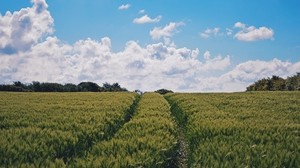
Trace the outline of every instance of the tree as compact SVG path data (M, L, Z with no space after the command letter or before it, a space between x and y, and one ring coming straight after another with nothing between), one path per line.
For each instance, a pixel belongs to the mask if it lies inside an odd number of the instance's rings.
M16 81L14 82L13 82L16 87L23 87L26 86L19 81Z
M102 90L100 91L109 92L116 92L127 91L127 90L126 88L122 88L118 83L108 84L110 83L103 83L103 87L101 88Z
M78 85L80 91L85 91L96 92L100 91L100 88L98 84L91 82L82 82L79 84Z
M40 86L40 91L45 92L61 92L65 89L63 89L63 85L56 83L41 83Z
M277 91L281 91L285 90L286 86L286 83L284 79L278 76L272 76L271 81L272 88L271 86L270 90Z
M140 96L141 94L142 96L143 92L139 90L135 90L134 92L139 94Z
M34 81L32 83L32 90L36 92L40 92L41 90L40 82Z
M78 88L77 85L70 83L68 83L63 86L65 92L76 92L80 90Z
M14 85L0 85L0 91L10 91L17 92L21 92L24 90L22 88Z
M291 77L288 77L286 80L286 89L291 91L294 90L300 90L300 73L296 73L298 74Z
M64 85L57 83L48 83L50 82L41 83L37 81L33 81L32 83L28 84L24 84L19 81L15 81L17 82L13 82L13 84L6 84L0 85L0 91L11 91L22 92L26 91L43 92L80 92L84 91L95 92L114 92L129 91L125 88L123 88L117 83L110 84L108 83L104 83L102 88L98 84L91 82L81 82L81 83L77 85L70 83L64 84Z
M160 89L156 91L155 92L163 95L169 93L175 93L173 91L165 89Z
M247 87L247 91L277 91L290 90L288 91L300 90L300 73L297 73L297 75L295 75L286 79L284 79L278 76L273 75L272 78L264 78L259 80Z

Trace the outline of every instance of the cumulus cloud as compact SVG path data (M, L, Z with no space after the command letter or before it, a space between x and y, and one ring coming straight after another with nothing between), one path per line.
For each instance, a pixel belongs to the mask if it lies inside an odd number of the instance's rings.
M238 65L229 73L226 75L233 79L238 79L244 81L251 81L267 77L269 77L275 74L283 77L287 77L287 76L296 74L298 68L298 70L300 69L300 65L299 63L293 64L290 62L286 61L282 61L276 58L270 61L252 60L242 63Z
M238 22L233 26L236 28L242 29L240 31L236 33L234 37L239 40L241 41L245 41L247 42L252 41L265 40L269 39L273 39L274 33L274 32L271 28L263 27L255 28L257 27L251 26L247 27L246 24L240 23L242 22Z
M156 23L160 21L162 17L163 16L156 16L158 17L151 19L153 18L151 18L147 15L145 15L139 18L135 18L133 21L133 23L139 24L152 23Z
M270 77L273 75L278 75L284 77L295 75L298 70L299 72L300 66L300 62L292 63L288 61L283 61L275 58L275 59L268 61L255 60L251 60L241 63L236 66L231 70L219 76L214 77L210 77L198 78L196 80L198 85L194 85L192 89L196 90L213 91L217 92L222 91L242 91L246 90L246 86L248 86L254 82L260 79Z
M48 6L44 0L33 0L33 8L24 8L19 11L12 13L8 11L5 15L1 16L0 14L0 54L13 54L20 51L26 51L30 49L32 45L36 44L40 38L44 36L53 32L53 19L50 14L48 10L47 11Z
M65 44L55 37L48 37L46 40L32 47L29 52L17 54L9 57L5 56L1 56L0 70L0 81L5 83L17 80L24 82L36 81L65 83L70 82L77 83L81 81L93 81L98 83L111 82L119 82L123 86L131 90L137 89L146 90L155 90L159 88L169 88L175 90L182 90L190 84L192 80L202 74L223 70L230 65L230 58L218 56L207 60L204 63L197 59L200 49L178 48L161 42L144 46L140 46L136 41L128 41L124 50L119 52L113 52L111 49L111 40L107 37L97 40L87 39L78 41L72 45Z
M220 32L220 28L216 28L218 27L211 29L209 29L209 28L204 31L205 32L200 33L200 36L205 39L206 39L212 36L217 36Z
M129 9L131 5L129 4L123 4L117 8L120 10L125 10Z
M170 23L164 27L163 28L161 27L155 27L154 29L150 31L150 37L151 35L152 39L156 39L157 40L163 37L172 37L175 32L177 31L177 27L184 25L185 24L181 22L175 23L177 22L172 22Z

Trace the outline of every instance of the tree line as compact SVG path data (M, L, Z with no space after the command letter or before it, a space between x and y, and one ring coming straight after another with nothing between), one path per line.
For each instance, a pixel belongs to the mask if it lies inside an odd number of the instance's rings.
M97 83L89 82L82 82L77 85L75 84L70 83L64 84L55 83L41 82L33 81L32 83L26 84L23 83L19 81L15 81L17 82L13 82L13 84L4 84L0 85L0 91L4 91L25 92L120 92L129 91L125 88L122 88L118 83L108 84L110 83L105 83L101 86L100 87Z
M247 87L247 91L291 91L300 90L300 73L297 73L296 75L289 77L288 77L285 79L281 77L275 75L270 78L264 78L259 80Z

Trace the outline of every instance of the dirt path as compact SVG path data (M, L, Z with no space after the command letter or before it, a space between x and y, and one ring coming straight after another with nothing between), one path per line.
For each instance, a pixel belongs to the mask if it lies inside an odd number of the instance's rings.
M187 151L188 147L186 142L185 141L183 132L183 128L179 128L178 133L178 138L177 136L179 143L179 147L176 160L177 160L177 164L179 168L187 168Z
M179 107L174 103L172 103L166 96L165 98L168 102L170 106L171 113L175 118L175 122L177 126L177 136L179 144L176 155L174 156L177 157L173 160L176 160L176 167L181 168L187 168L188 149L188 145L185 140L184 133L185 126L187 122L187 118L186 117Z

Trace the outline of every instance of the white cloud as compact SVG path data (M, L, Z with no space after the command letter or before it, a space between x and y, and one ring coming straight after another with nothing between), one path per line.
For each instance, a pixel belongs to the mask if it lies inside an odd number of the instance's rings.
M123 4L117 8L120 10L125 10L129 9L131 5L129 4Z
M234 26L234 27L244 29L246 28L246 25L240 22L236 22Z
M255 60L255 61L252 60L241 63L236 66L231 70L219 76L213 77L204 77L196 79L198 83L193 88L194 90L213 91L242 91L246 90L246 87L253 83L253 82L263 78L270 77L273 75L278 75L282 77L293 76L300 68L300 62L293 63L286 61L282 61L275 58L275 59L268 61Z
M205 39L209 38L210 36L208 34L204 33L200 33L200 36Z
M251 81L259 79L266 77L269 77L273 75L278 75L283 77L287 77L288 75L292 75L296 73L296 71L295 67L296 67L300 68L299 64L293 64L287 61L286 62L279 60L275 58L276 59L274 59L270 61L260 61L262 60L249 61L242 63L238 65L229 73L228 74L229 77L233 79L239 79L245 81Z
M150 37L151 35L152 39L156 39L157 40L163 37L172 37L174 33L175 31L176 33L176 28L185 24L181 22L175 23L176 22L172 22L170 23L164 27L163 28L161 27L156 27L152 30L150 32Z
M206 51L203 56L204 56L205 60L209 60L211 57L211 55L209 51Z
M26 51L30 49L33 44L37 43L39 39L46 35L51 33L54 31L52 26L53 24L53 19L50 14L47 10L48 6L44 0L33 0L33 8L24 8L19 11L12 13L8 12L3 16L0 15L0 54L13 54L20 51Z
M189 81L195 78L202 74L223 70L230 65L230 58L218 56L202 62L197 59L199 52L198 48L193 50L185 47L179 48L162 43L150 44L144 47L140 46L137 42L131 41L127 42L125 49L119 52L115 52L111 51L111 40L107 37L103 38L99 41L90 39L80 40L74 44L70 45L63 43L56 37L48 37L45 41L33 46L29 52L21 53L10 56L1 56L0 70L0 81L5 83L19 80L23 82L39 81L46 82L46 81L64 83L68 82L77 83L81 81L91 81L99 83L110 82L118 82L123 86L131 90L137 89L146 90L155 90L159 88L169 88L175 90L184 90L186 86L193 82Z
M226 33L229 37L230 36L233 34L233 30L228 28L226 28Z
M166 42L161 42L144 46L140 46L137 42L131 41L127 42L125 49L119 52L113 52L111 49L111 42L110 38L106 37L98 41L92 39L80 40L71 45L62 42L56 37L39 38L36 43L33 44L31 48L25 51L16 52L9 56L0 53L0 83L7 83L18 80L25 82L37 81L46 82L55 82L64 83L68 82L77 83L81 81L91 81L99 83L110 82L118 82L123 86L131 90L137 89L146 90L155 90L159 88L168 88L176 90L183 88L189 84L189 79L192 79L200 73L205 73L220 70L220 67L228 66L231 63L228 57L223 58L219 57L206 62L202 62L197 59L199 53L199 49L190 49L185 47L181 48L177 48L169 38L176 29L176 27L182 25L182 23L171 23L160 30L166 32L159 35L164 38ZM39 14L35 13L34 17Z
M215 36L219 35L220 31L220 28L216 28L218 27L211 29L206 29L204 32L200 33L200 35L201 37L206 39L212 36L212 35Z
M257 27L251 26L247 27L246 25L240 22L236 22L234 26L241 29L243 29L236 33L234 37L239 40L242 41L247 41L245 42L261 40L273 39L274 33L274 32L271 28L263 27L255 28Z
M139 24L152 23L156 23L160 21L162 17L163 16L158 16L155 18L151 19L148 15L145 15L139 18L135 18L133 21L133 23Z
M144 14L146 11L143 9L142 8L139 12L139 14Z

